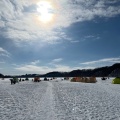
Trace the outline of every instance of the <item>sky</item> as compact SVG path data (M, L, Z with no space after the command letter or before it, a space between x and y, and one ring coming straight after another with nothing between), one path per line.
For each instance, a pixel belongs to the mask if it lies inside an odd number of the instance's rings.
M78 69L93 69L99 67L106 66L110 66L116 63L120 63L120 0L0 0L0 73L7 75L30 74L43 74L54 71L67 72Z

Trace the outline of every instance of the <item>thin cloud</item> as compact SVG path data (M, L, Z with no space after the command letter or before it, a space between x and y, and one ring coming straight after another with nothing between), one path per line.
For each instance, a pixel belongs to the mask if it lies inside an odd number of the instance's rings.
M89 40L93 41L98 40L100 39L99 35L87 35L89 36L84 36L84 38L80 41L85 41Z
M0 64L4 64L6 62L0 61Z
M12 66L19 67L19 65L13 63L12 65L11 63Z
M6 57L10 57L10 53L6 50L1 47L0 48L0 56Z
M60 58L56 58L58 59L53 59L52 62L51 62L46 65L41 65L41 66L36 64L40 63L39 62L39 60L37 60L28 64L16 65L15 63L15 68L13 68L19 72L32 73L34 73L43 74L54 71L64 72L68 71L66 72L79 68L77 67L72 67L65 65L60 64L60 62L64 59Z
M81 41L77 40L71 40L71 43L79 43Z
M55 58L57 59L53 59L50 63L49 61L48 65L52 65L53 66L60 63L60 62L64 60L61 58Z
M62 61L64 59L61 58L56 59L52 60L53 63L57 63Z
M87 39L88 38L94 38L96 36L90 35L84 37Z
M109 63L113 63L112 64L117 62L117 63L119 62L120 64L120 59L119 57L117 58L106 58L94 61L92 61L81 63L76 67L72 67L67 65L60 64L60 63L63 59L61 58L55 59L46 66L47 65L36 65L40 62L38 61L40 60L32 62L29 64L19 65L17 66L16 64L14 69L17 70L20 74L20 72L25 73L23 72L31 74L35 73L39 74L43 74L54 71L64 72L68 72L74 70L81 69L79 70L84 69L93 69L97 67L100 67L102 64L102 66L107 63L108 66Z
M80 64L86 65L95 64L108 62L111 63L117 63L115 62L120 63L120 58L119 57L117 58L107 58L94 61L92 61L81 63Z
M70 71L71 69L71 68L67 66L62 66L58 65L57 67L57 65L53 67L43 66L29 65L25 65L23 66L14 68L17 70L22 72L33 73L43 74L54 71L61 71L59 72Z
M16 42L20 42L27 41L31 42L37 40L48 43L59 43L57 42L63 39L67 40L70 39L62 30L62 28L66 28L71 26L73 23L91 20L93 20L96 16L108 18L116 16L120 14L120 7L119 3L118 5L116 4L120 2L116 0L111 1L111 0L104 1L106 0L97 0L99 1L93 0L62 0L58 1L52 0L53 6L55 6L54 11L55 18L52 24L44 25L39 21L39 15L37 11L37 4L38 0L13 0L15 1L7 0L3 0L5 1L0 1L0 16L1 20L0 24L0 28L5 28L2 30L0 30L1 33L3 33L4 37L10 38L10 39L15 41ZM35 6L33 7L30 6Z
M36 61L30 63L33 65L37 65L36 64L40 63L40 60L34 60Z
M59 64L55 64L55 65L51 67L52 66L44 66L30 65L25 65L17 67L14 69L16 70L20 73L23 72L21 73L25 73L34 74L32 73L40 74L44 74L50 72L56 71L61 72L69 72L73 70L80 69L92 69L96 68L91 66L81 67L72 67L65 65Z
M0 28L1 28L5 27L5 23L2 21L0 21Z

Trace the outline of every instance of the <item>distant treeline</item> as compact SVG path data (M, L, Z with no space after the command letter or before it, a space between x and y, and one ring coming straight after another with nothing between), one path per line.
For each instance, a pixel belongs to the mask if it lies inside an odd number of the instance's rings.
M78 76L85 77L92 77L90 76L101 77L105 76L112 77L120 77L120 63L117 63L111 66L107 66L93 69L83 69L81 70L77 69L79 70L74 70L70 72L50 72L45 74L39 75L41 74L33 74L17 75L17 77L25 78L28 77L30 78L31 77L37 77L35 76L42 77L80 77ZM0 74L0 78L1 77L9 78L14 76L8 75L6 75Z
M4 75L0 73L0 78L4 77Z

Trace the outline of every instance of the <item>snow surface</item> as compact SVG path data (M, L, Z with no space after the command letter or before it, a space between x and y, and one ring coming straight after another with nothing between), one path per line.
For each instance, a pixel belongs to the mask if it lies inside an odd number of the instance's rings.
M50 81L33 82L31 78L29 81L23 81L14 85L10 85L10 79L0 80L0 120L120 120L120 85L112 84L111 85L112 78L102 81L101 78L97 78L98 83L84 83L76 82L76 83L65 80L61 80L61 78L58 78L58 79Z

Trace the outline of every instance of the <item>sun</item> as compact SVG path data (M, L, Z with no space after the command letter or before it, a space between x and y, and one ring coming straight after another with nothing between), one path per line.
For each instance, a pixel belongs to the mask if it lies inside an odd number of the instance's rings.
M41 1L36 5L38 5L37 12L38 12L40 17L39 17L41 22L46 23L50 22L51 21L52 21L54 15L53 12L53 7L50 2L46 1Z

